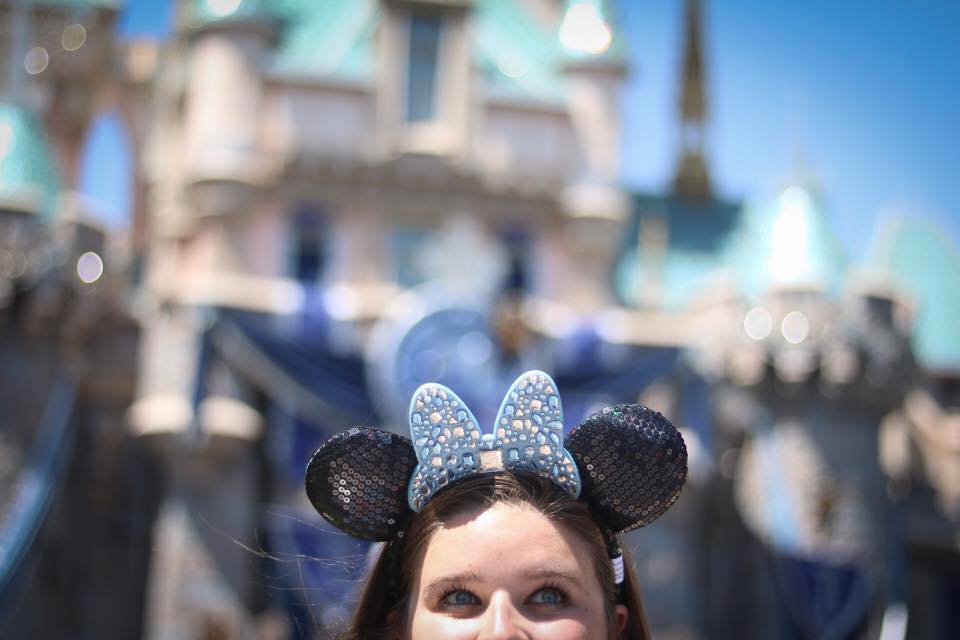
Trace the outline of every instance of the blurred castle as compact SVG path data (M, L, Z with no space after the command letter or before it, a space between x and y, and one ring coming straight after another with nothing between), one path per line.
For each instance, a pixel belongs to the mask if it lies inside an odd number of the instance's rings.
M179 0L172 35L162 43L116 40L117 3L106 0L0 1L0 44L10 55L0 112L0 303L4 414L0 437L0 634L16 637L313 637L342 620L367 547L331 533L304 501L302 467L320 440L344 426L374 422L404 432L406 401L421 382L435 379L456 388L486 423L513 375L534 365L555 375L572 425L599 404L641 400L682 424L691 451L691 478L677 509L634 538L647 609L656 637L945 637L960 624L952 597L960 588L960 304L960 257L933 229L906 219L880 229L867 264L848 265L830 231L814 184L790 185L775 196L726 203L713 195L705 147L709 112L700 2L686 0L678 103L679 151L675 177L667 193L631 193L619 182L620 90L627 72L622 39L603 0ZM91 204L75 195L87 131L100 113L119 112L133 144L131 228L121 235L95 222Z

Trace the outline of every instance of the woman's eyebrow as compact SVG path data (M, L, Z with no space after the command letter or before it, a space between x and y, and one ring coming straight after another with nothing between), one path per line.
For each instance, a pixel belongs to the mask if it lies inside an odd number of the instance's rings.
M471 582L476 582L481 580L480 574L473 570L469 570L458 573L443 575L436 578L430 581L425 590L428 594L444 588L452 584L459 584Z
M521 571L520 575L522 579L529 580L565 580L580 585L580 581L576 573L559 568L549 567L537 567Z

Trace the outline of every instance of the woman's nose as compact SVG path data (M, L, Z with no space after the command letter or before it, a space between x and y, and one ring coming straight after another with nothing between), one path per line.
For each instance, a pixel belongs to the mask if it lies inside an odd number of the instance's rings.
M522 629L522 616L513 604L508 593L501 591L494 593L483 616L482 627L478 640L529 640L530 636Z

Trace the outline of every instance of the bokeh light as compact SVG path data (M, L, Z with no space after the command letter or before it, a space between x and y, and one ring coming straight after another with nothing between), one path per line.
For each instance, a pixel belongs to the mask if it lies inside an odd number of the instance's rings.
M755 307L746 314L744 320L744 329L746 333L751 339L759 341L764 339L769 336L773 326L773 321L770 312L761 307Z
M103 273L104 265L102 258L95 252L89 251L82 254L77 260L76 271L79 278L83 283L91 284L99 280Z
M530 64L525 53L517 51L504 51L497 59L497 68L506 76L510 78L520 78L524 76L529 72Z
M210 14L216 17L225 17L230 15L237 11L244 0L206 0L206 7Z
M562 44L572 51L590 54L600 54L608 49L612 41L612 33L610 28L598 11L596 6L590 2L581 2L570 7L566 13L560 28L559 35Z
M800 344L808 337L809 329L809 321L806 315L800 311L794 310L785 315L781 324L781 331L786 341L792 344Z
M24 58L24 67L27 72L32 75L36 75L42 73L48 66L50 59L48 51L43 46L35 46L28 51Z
M86 28L81 24L75 23L65 27L61 35L61 45L65 51L75 51L81 48L86 43Z

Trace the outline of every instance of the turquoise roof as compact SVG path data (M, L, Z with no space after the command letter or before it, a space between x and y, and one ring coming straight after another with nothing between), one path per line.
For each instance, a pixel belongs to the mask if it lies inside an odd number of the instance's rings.
M381 0L193 0L191 22L195 26L226 20L262 20L275 22L279 28L273 68L279 72L336 77L364 81L373 80L375 67L375 32L380 16ZM606 52L592 56L571 52L561 45L556 29L546 27L515 0L478 0L472 4L473 19L471 32L473 37L472 60L486 81L486 91L492 96L562 103L565 95L565 80L562 73L563 65L572 58L621 59L620 39L615 37ZM609 19L609 12L603 3L598 3L602 14Z
M281 0L272 6L272 13L283 24L273 67L280 71L367 80L373 79L375 62L374 39L381 3L377 0L336 1ZM487 82L487 90L491 95L553 101L563 100L564 82L561 73L562 49L554 31L544 28L520 4L510 0L481 0L473 4L473 62L480 70Z
M827 293L838 294L845 271L845 259L840 244L827 224L820 204L814 196L800 187L789 187L772 200L761 201L745 208L741 227L727 246L725 261L733 270L740 290L748 299L755 299L774 287L817 287Z
M526 12L522 5L510 0L483 0L475 5L473 60L485 78L487 91L494 96L560 102L564 97L565 84L561 73L564 52L556 33L545 28Z
M915 297L916 315L913 330L914 351L919 360L930 369L960 372L960 255L957 248L948 241L945 233L929 222L912 219L900 219L887 222L875 236L868 258L869 264L890 274L898 284Z
M320 75L371 81L374 75L375 61L374 38L380 10L380 0L354 0L347 2L332 0L280 0L272 6L282 25L273 66L277 71Z
M223 20L233 20L266 17L270 16L270 3L263 0L192 0L189 17L190 22L194 27Z
M25 208L48 219L54 215L60 190L60 186L54 159L50 152L40 123L29 111L9 104L0 103L0 206Z
M656 267L661 307L668 310L678 310L684 308L711 283L723 266L724 248L739 222L741 210L739 204L713 200L696 201L670 197L658 197L636 194L633 198L633 216L626 230L624 252L616 270L614 286L620 297L631 305L643 302L643 293L639 288L652 276L648 272L649 264L642 254L644 239L640 238L642 218L652 217L662 221L666 244L662 258Z

